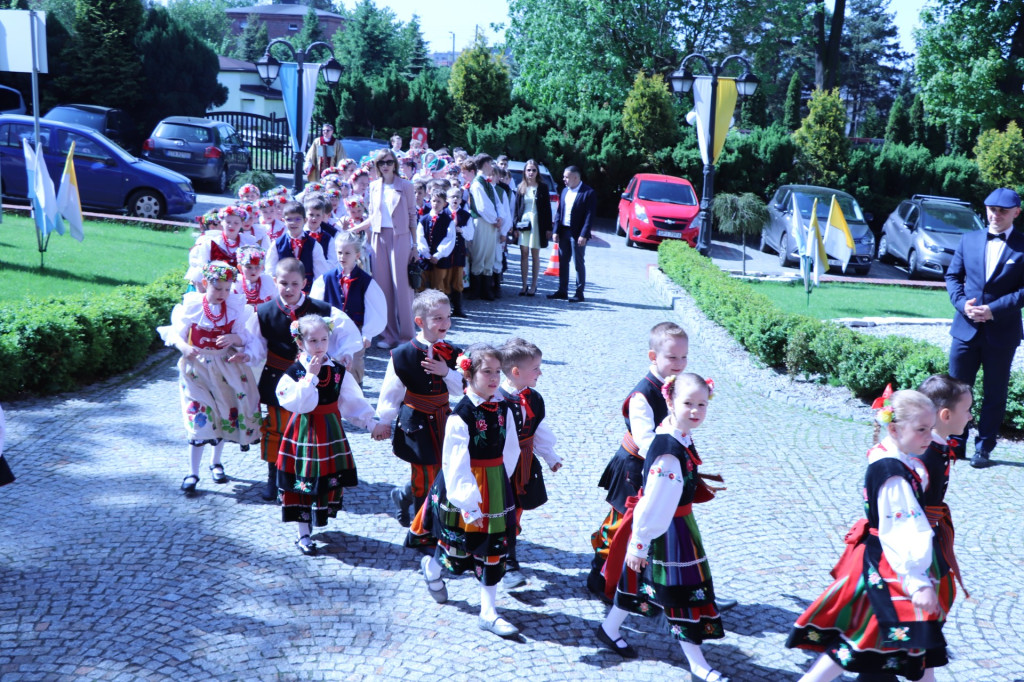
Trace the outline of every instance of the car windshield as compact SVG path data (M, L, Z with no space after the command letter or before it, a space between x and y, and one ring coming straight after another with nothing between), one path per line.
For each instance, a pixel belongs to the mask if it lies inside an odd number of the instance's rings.
M691 188L686 185L660 181L646 180L641 183L636 197L641 200L662 203L684 205L696 205L697 201Z
M63 122L76 124L96 130L104 130L104 114L68 107L56 107L48 113L44 118Z
M951 204L945 205L927 204L923 207L923 227L928 230L938 232L961 233L984 229L984 225L975 213L966 207Z
M835 196L846 220L864 222L864 218L860 208L856 201L848 195L837 193L815 193L799 192L795 194L802 218L809 218L813 207L814 200L818 198L818 205L817 214L820 219L827 219L829 213L832 197Z
M183 124L162 122L158 126L153 135L155 138L174 139L179 139L184 141L194 143L209 143L211 140L211 130L208 128Z

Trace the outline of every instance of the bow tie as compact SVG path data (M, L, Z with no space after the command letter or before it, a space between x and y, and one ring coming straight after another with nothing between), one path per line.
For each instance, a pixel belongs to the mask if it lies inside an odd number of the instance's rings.
M1006 242L1007 236L1005 233L997 233L987 232L987 240L997 239Z
M313 239L319 243L320 239L322 233L318 231L316 232L308 232L307 234Z
M443 342L439 342L432 345L434 357L439 358L447 362L453 357L453 348L450 344Z
M292 251L297 259L301 253L303 242L302 238L290 238Z
M438 216L434 215L431 216L430 224L432 227L436 224Z
M533 419L535 415L530 405L528 398L532 391L528 388L524 388L519 394L519 402L523 410L524 416L529 419Z
M357 281L357 277L349 277L343 276L341 279L342 286L347 289L351 284Z

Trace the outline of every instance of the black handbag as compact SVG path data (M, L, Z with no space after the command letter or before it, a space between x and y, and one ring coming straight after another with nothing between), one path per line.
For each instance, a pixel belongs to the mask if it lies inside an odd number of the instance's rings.
M407 271L409 284L412 289L417 290L421 288L423 280L423 268L418 260L414 260L409 263Z

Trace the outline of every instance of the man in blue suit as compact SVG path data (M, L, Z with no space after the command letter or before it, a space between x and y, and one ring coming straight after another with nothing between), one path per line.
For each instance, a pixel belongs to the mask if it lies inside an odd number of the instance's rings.
M556 292L548 295L548 299L567 299L571 302L584 302L585 270L585 247L591 236L591 229L596 215L596 194L593 189L582 182L579 169L575 166L569 166L564 170L563 177L566 187L562 191L554 222L554 228L557 232L559 263L559 286ZM574 259L577 278L575 294L572 298L568 298L569 264Z
M1022 339L1022 308L1024 304L1024 234L1014 230L1013 223L1022 210L1020 198L1014 190L1002 188L994 191L985 200L989 230L964 234L952 259L945 278L950 299L957 312L950 330L952 338L949 361L951 376L973 386L979 368L983 368L983 395L971 467L980 468L992 465L990 459L1005 412L1010 371L1013 357Z

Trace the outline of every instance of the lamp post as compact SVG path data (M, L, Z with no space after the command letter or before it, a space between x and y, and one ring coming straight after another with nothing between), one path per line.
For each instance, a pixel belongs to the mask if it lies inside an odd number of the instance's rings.
M450 31L449 32L452 37L452 48L451 65L453 68L456 57L455 50L455 42L456 36L454 32Z
M736 79L737 92L740 97L752 95L756 90L759 80L752 72L752 66L748 60L738 55L731 55L714 65L702 54L691 54L684 58L678 70L671 74L670 79L673 91L679 97L691 91L696 78L711 78L710 109L708 124L708 134L707 160L704 166L702 195L699 215L697 219L699 223L698 250L702 255L710 255L711 246L712 210L714 196L715 126L718 87L720 75L727 65L734 61L742 62L747 70L740 78ZM709 74L695 77L688 66L694 60L702 62Z
M309 121L303 121L303 67L314 48L323 47L331 56L327 62L318 66L328 86L334 86L340 79L343 68L335 58L331 46L323 42L315 42L303 49L296 49L286 40L278 38L269 43L264 54L255 64L260 78L269 87L278 77L282 64L271 55L271 50L276 43L285 46L291 54L297 66L296 120L295 122L296 138L301 142L303 127ZM294 167L294 192L301 192L304 186L303 160L304 156L303 150L295 150Z

